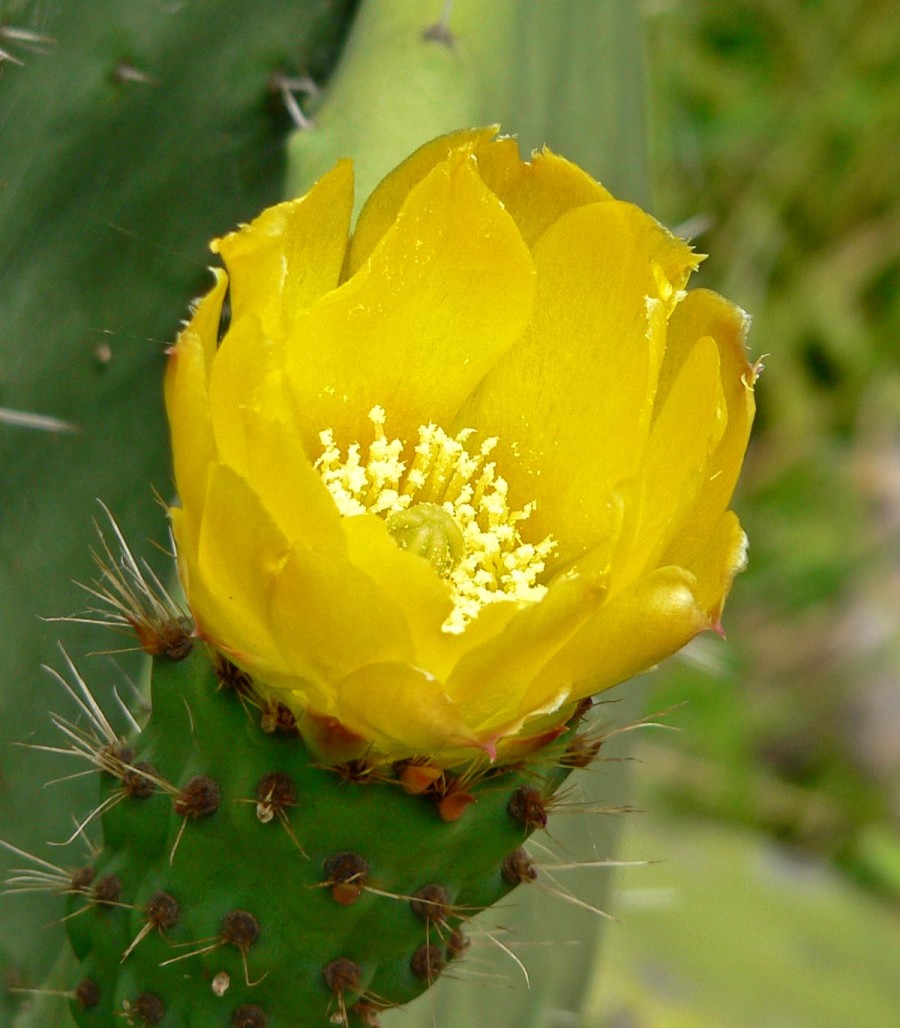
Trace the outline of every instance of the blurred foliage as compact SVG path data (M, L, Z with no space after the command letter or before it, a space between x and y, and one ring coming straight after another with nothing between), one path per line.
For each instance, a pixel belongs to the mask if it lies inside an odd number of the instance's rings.
M732 4L673 2L646 3L657 214L713 256L701 269L700 282L723 292L753 313L752 353L771 355L757 393L761 407L738 507L752 543L750 569L738 582L725 620L735 638L726 646L701 639L682 664L656 677L656 705L689 698L673 721L686 730L650 751L644 773L675 806L748 824L832 857L853 875L895 899L900 897L900 640L896 614L900 585L900 159L900 19L891 0L744 0Z
M687 817L667 818L656 814L628 819L621 857L640 860L650 853L665 853L666 859L652 865L626 868L619 874L617 910L623 923L607 933L603 962L579 1022L585 1028L755 1028L761 1026L794 1026L887 1028L896 1024L900 990L895 964L900 928L894 915L823 864L773 843L758 832L709 824Z

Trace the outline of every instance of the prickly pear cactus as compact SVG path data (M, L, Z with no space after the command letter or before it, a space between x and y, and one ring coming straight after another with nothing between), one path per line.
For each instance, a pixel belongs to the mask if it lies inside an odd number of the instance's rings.
M191 602L195 622L150 573L140 570L121 539L122 555L105 550L97 593L113 611L107 620L136 632L139 646L153 657L152 705L124 714L127 731L112 727L117 721L71 664L68 688L81 708L74 719L55 718L66 742L48 748L70 752L99 769L102 787L98 804L83 812L70 840L76 848L91 839L82 860L58 863L8 845L25 864L9 878L10 891L44 890L66 894L68 909L65 924L74 958L56 968L42 992L49 1003L67 1003L77 1024L289 1026L334 1023L361 1028L379 1023L380 1013L423 992L445 972L455 977L470 937L488 936L491 946L507 951L505 944L473 919L478 912L500 902L519 884L541 889L545 871L522 847L566 796L560 789L573 767L583 767L595 758L604 736L581 723L589 675L603 662L610 685L677 647L674 638L643 648L637 661L627 645L600 646L590 632L567 648L565 641L604 600L604 582L561 573L548 622L536 626L551 633L563 656L556 673L582 676L577 695L566 687L525 709L520 724L551 714L537 731L520 738L498 703L496 725L482 737L458 736L470 748L465 758L422 744L399 756L385 757L382 713L356 688L357 721L379 723L371 750L358 751L359 736L343 739L344 725L318 722L313 733L298 706L280 702L265 676L243 662L227 638L217 638L210 619ZM343 65L317 116L321 127L295 139L291 147L293 180L299 192L345 154L366 155L363 194L389 167L373 156L382 121L413 127L412 139L398 143L391 162L423 141L417 118L398 118L389 104L355 121L347 111L364 109L363 94L381 95L366 71L375 66L402 91L420 94L384 55L393 52L371 22L360 17L351 62ZM509 40L527 4L497 4L497 32L487 31L483 5L459 2L451 32L445 17L422 26L409 20L408 4L365 4L363 11L381 10L387 27L401 17L410 53L426 55L425 76L438 70L436 95L464 93L443 88L455 75L467 73L466 106L445 128L494 120L501 104L473 87L479 60L498 66L485 41L502 41L507 73L523 64ZM475 133L444 176L461 195L488 201L492 219L486 241L505 240L505 257L494 266L515 279L512 291L496 286L496 297L523 301L513 323L522 330L529 315L531 280L531 199L516 209L515 183L520 173L492 178L485 148L486 187L473 180ZM422 557L443 575L430 543L422 544L418 531L399 532L400 517L387 524L399 550L413 550L400 558L369 517L369 534L354 541L374 558L366 573L375 577L401 559L415 586L407 592L405 616L419 633L418 595L423 619L441 606L421 567L415 570L406 558ZM717 602L730 583L738 541L734 531L715 536L728 550L724 573L695 598L681 635L714 625ZM560 182L540 200L558 216L549 194L567 197L563 204L605 201L609 196L584 173L547 158ZM241 305L247 295L237 276L230 303L200 318L214 336L243 333ZM541 597L538 564L555 546L549 535L538 545L537 558L512 569L526 572L524 607ZM538 665L549 652L522 625L517 629L521 652L508 652L510 666ZM377 209L358 251L348 255L348 274L356 274L378 239ZM339 196L336 204L324 203L310 240L353 208ZM550 139L572 111L558 111L532 127L530 143ZM737 324L732 316L694 305L694 320L721 320L736 353ZM600 622L604 633L625 617L624 639L639 635L627 603ZM333 262L333 253L323 261L316 256L299 280L318 288ZM138 66L129 60L120 66L128 84L157 88L158 83ZM637 293L641 315L651 308L646 297L672 269L641 282ZM688 576L670 575L659 585L680 603ZM523 86L509 74L497 77L510 107ZM402 671L424 688L436 679L411 662ZM484 329L485 350L497 345L501 333L514 331L500 323ZM693 260L672 243L671 254L676 279ZM490 276L480 273L462 291L462 310ZM714 515L726 501L728 474L715 470L723 492L707 505ZM375 407L356 412L366 432L381 425ZM517 241L504 210L508 207L523 216L523 240ZM585 33L583 23L573 17L570 35L610 40L603 32ZM509 168L520 167L508 141L497 149ZM219 240L225 263L241 264L240 253ZM739 416L729 446L732 464L743 425ZM490 687L500 696L506 667L498 666ZM188 479L179 478L179 450L176 446L176 479L183 498L190 490ZM449 555L454 557L458 527L444 533ZM402 176L400 194L418 187L415 174ZM658 314L681 290L656 297ZM697 573L710 574L721 561L716 553ZM637 614L659 614L650 595ZM723 402L739 415L740 397L729 394ZM374 39L377 45L361 63L362 42ZM196 422L193 412L174 418L182 428ZM507 527L519 520L532 501L527 496ZM419 715L425 707L410 689L411 708ZM391 607L395 598L387 572L383 584ZM480 307L488 313L497 307L493 292ZM628 175L632 190L640 193L640 174ZM541 1017L536 1003L526 1000L529 1017ZM477 231L463 233L462 256ZM343 458L332 436L334 469ZM451 448L460 440L443 434L440 444ZM509 1003L508 1020L526 1024ZM571 48L559 45L554 51L561 62ZM348 591L346 609L355 611L356 596ZM315 517L324 510L320 497L310 508ZM591 68L610 68L613 63L591 60ZM216 350L218 339L204 341L208 354ZM317 434L332 427L325 421L312 427ZM566 954L564 976L577 962ZM572 388L585 376L568 372ZM488 194L512 191L501 203ZM288 264L303 250L286 249ZM739 363L729 350L727 372ZM221 216L216 224L225 230L232 219ZM432 729L428 716L415 731ZM391 367L390 353L375 367ZM267 268L265 255L251 266ZM473 329L468 318L459 339ZM208 313L217 299L201 302ZM335 756L347 741L348 756ZM446 721L448 739L457 728ZM693 561L697 553L677 554ZM199 17L199 5L187 5Z
M460 130L426 143L379 183L351 230L352 167L341 161L302 198L277 205L210 246L224 264L169 351L165 390L178 498L169 511L186 609L137 563L114 525L121 555L103 546L93 620L131 629L154 660L150 717L122 739L72 666L81 719L57 724L73 752L101 770L104 792L69 841L100 819L103 837L85 867L50 869L51 881L71 898L66 926L79 967L69 995L79 1025L103 1025L120 1015L135 1024L378 1024L381 1012L413 1000L465 953L472 918L541 875L524 842L546 823L570 770L592 763L604 740L581 723L591 697L677 650L700 631L716 628L734 577L744 566L746 538L729 504L750 429L756 368L746 359L743 313L718 295L684 288L697 260L690 248L635 206L617 200L575 165L545 150L524 162L514 141L489 127ZM602 483L624 445L637 453L624 496ZM616 500L625 526L612 549L602 519ZM647 393L647 338L665 355ZM594 271L611 257L630 266L626 281ZM568 341L538 377L532 367L559 337ZM634 397L608 414L608 393ZM608 440L595 428L607 419L618 429ZM620 324L633 333L621 358ZM586 463L569 492L566 477Z
M311 757L287 708L261 704L238 669L191 640L176 612L170 620L141 625L145 643L162 652L153 659L152 713L141 731L119 739L75 674L84 717L74 746L100 768L103 845L84 865L67 870L58 885L68 894L67 928L79 965L72 988L71 1007L78 1025L111 1025L117 1015L136 1025L272 1025L377 1025L380 1010L409 1002L468 949L467 927L474 915L539 874L522 845L535 829L543 828L558 789L573 767L587 765L600 747L600 737L580 729L580 713L539 757L496 768L485 761L450 772L416 760L381 766L360 760L324 767Z

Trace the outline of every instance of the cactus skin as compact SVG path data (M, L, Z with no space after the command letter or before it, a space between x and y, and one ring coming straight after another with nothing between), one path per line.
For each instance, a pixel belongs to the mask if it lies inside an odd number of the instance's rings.
M485 762L461 784L445 773L423 794L408 794L398 778L404 767L316 766L296 733L275 730L271 711L261 711L242 678L230 685L231 668L199 644L180 662L163 655L154 659L152 715L136 738L104 747L101 797L104 844L89 867L74 870L67 924L72 947L80 962L71 1011L80 1026L108 1025L123 1015L142 1025L280 1025L375 1024L378 1009L404 1004L426 989L465 947L465 922L538 873L521 846L533 831L546 825L548 803L571 771L591 759L596 749L589 735L577 735L578 715L564 732L519 765L493 768Z
M353 157L359 203L387 172L425 141L466 125L500 124L504 132L517 135L523 154L546 145L588 169L616 195L648 207L650 189L646 150L642 53L644 31L640 7L631 0L490 0L454 0L444 32L438 20L444 0L362 0L338 65L319 97L306 104L314 126L294 132L288 144L287 195L301 195L341 157Z

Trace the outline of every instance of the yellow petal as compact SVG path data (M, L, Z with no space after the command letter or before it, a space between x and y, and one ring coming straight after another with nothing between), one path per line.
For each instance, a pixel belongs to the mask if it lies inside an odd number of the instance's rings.
M277 676L277 668L284 664L284 656L276 650L269 627L248 608L236 611L236 595L223 596L220 590L221 576L211 574L201 566L200 527L179 508L173 508L168 512L176 545L180 579L191 610L197 634L234 662L250 671L256 680L264 681ZM291 681L294 685L305 674L312 681L313 669L302 665L294 667Z
M268 612L272 584L290 554L289 545L243 480L227 467L215 463L210 469L207 493L191 576L189 601L194 612L202 611L201 630L214 641L225 643L227 649L239 653L241 658L278 665L284 662L286 656L277 650ZM199 589L203 591L203 602L199 603Z
M465 654L487 643L501 634L509 623L519 614L522 608L515 600L492 602L479 611L476 617L466 625L464 632L441 633L442 637L429 653L429 670L446 682Z
M269 626L262 622L249 608L243 611L236 624L234 620L236 595L225 596L220 592L221 577L211 573L202 564L200 535L202 528L197 518L189 518L184 510L172 507L169 512L173 535L176 545L180 578L194 621L197 634L236 663L251 670L256 678L284 663L284 656L275 650ZM307 669L299 667L294 670L297 675L302 675ZM237 543L241 545L242 539L238 534Z
M342 519L350 561L382 589L403 613L420 660L433 671L437 663L437 652L442 648L446 634L441 632L441 625L450 613L453 605L447 585L437 574L428 560L400 548L388 531L383 519L374 515L361 515Z
M699 632L710 627L710 618L696 598L697 583L693 575L681 568L664 567L643 578L601 607L540 672L523 700L522 713L539 708L550 698L556 698L564 689L575 700L612 686L652 666L681 648Z
M480 735L518 715L522 699L538 671L568 641L603 598L604 589L577 575L555 581L541 602L518 611L500 633L463 655L447 680L447 691L465 712L468 723Z
M689 293L675 311L671 320L669 352L663 371L665 389L676 373L680 359L698 338L705 336L715 341L719 352L722 388L728 418L721 439L711 455L705 472L706 482L689 519L665 555L666 562L690 566L692 560L703 551L722 514L729 504L740 470L748 441L755 408L753 388L758 369L748 363L745 342L749 319L739 308L716 294L706 290L697 290Z
M214 458L215 450L207 388L209 369L216 351L217 337L222 304L228 284L227 276L220 270L214 270L215 286L199 303L189 324L183 329L170 353L165 376L165 400L171 434L176 485L184 503L193 511L201 508L206 488L206 469Z
M208 385L211 416L217 451L224 463L236 468L245 468L248 460L246 435L242 412L248 408L252 410L273 409L278 410L283 404L278 401L283 374L279 363L280 349L263 331L261 323L255 314L246 314L238 321L233 321L219 348L212 366Z
M308 452L318 444L317 432L330 426L340 446L372 438L368 413L376 404L388 411L388 432L412 440L419 425L430 420L445 426L482 376L520 337L530 318L534 285L531 258L508 214L480 181L469 157L459 154L435 168L411 192L394 225L382 239L366 266L345 284L296 317L294 332L285 345L288 376L298 409L303 411Z
M516 140L510 137L498 138L496 126L451 133L427 143L387 176L372 194L362 211L348 253L345 277L349 277L361 267L395 219L409 191L436 165L447 159L454 151L464 150L476 156L479 174L485 183L500 199L515 221L525 241L529 246L565 212L575 207L612 198L610 193L579 167L546 149L533 155L530 161L522 161Z
M480 143L485 144L496 136L497 126L463 130L441 136L423 145L384 178L372 193L362 209L348 250L344 278L348 278L361 268L382 238L393 224L409 193L437 165L445 161L453 153L459 151L470 152Z
M415 654L409 631L402 613L383 590L353 564L334 553L295 547L272 584L268 616L276 639L287 660L285 668L291 671L303 661L311 661L324 680L333 683L362 665L387 661L413 662Z
M615 524L613 491L616 483L636 473L646 441L665 339L664 295L683 282L696 261L687 247L632 205L611 201L577 208L562 217L538 240L533 252L539 277L532 329L486 377L457 420L499 438L497 465L509 482L511 499L516 505L538 500L527 527L530 537L541 538L551 533L559 541L556 566L562 566L613 533Z
M209 384L209 401L219 461L233 469L258 496L264 497L268 511L290 543L346 550L339 515L329 491L303 450L297 409L286 400L280 348L265 335L255 315L247 315L232 326L218 351Z
M324 551L333 550L345 553L347 548L341 518L330 493L319 475L304 454L294 422L287 414L274 410L271 418L266 412L269 408L261 410L243 410L234 416L244 429L246 462L241 466L234 467L258 496L265 497L266 509L290 543Z
M611 194L583 170L561 157L546 149L533 155L530 161L521 161L515 139L505 138L489 143L480 141L474 150L478 163L479 173L486 184L501 200L515 222L527 244L531 247L545 231L568 211L577 207L613 199Z
M745 569L747 558L747 540L737 516L732 511L725 511L708 537L705 548L691 564L690 569L697 579L696 591L699 604L706 610L712 624L718 627L725 602L736 574Z
M337 285L347 246L350 218L353 205L353 178L352 161L340 162L303 197L268 208L251 223L211 244L211 249L222 256L230 275L232 322L237 322L248 312L254 313L267 333L289 332L295 313Z
M205 593L202 623L206 635L236 655L237 663L275 669L305 683L344 676L361 664L388 659L409 659L413 651L403 617L382 590L338 553L292 546L245 481L229 468L216 464L212 470L198 548L197 571Z
M685 525L692 523L699 496L707 483L708 462L722 435L726 417L720 377L718 349L711 338L699 338L684 358L653 422L639 476L630 501L624 505L626 519L610 572L610 591L615 592L631 582L646 570L658 566L662 555Z
M397 755L427 754L459 746L474 745L476 741L466 728L458 708L446 694L440 682L420 669L397 663L364 666L338 683L339 719L354 731L374 739L379 749Z

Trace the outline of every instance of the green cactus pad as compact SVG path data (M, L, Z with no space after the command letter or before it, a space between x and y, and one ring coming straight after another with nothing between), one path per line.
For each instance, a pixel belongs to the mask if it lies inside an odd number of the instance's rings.
M577 716L564 733L518 766L493 767L485 761L452 774L424 763L374 767L360 761L336 767L316 766L285 711L266 707L230 666L198 644L182 661L157 656L153 669L153 709L145 728L132 739L98 738L96 762L101 765L103 845L89 866L72 871L67 924L72 947L80 962L71 1005L78 1025L142 1024L222 1026L375 1025L379 1010L405 1003L425 990L465 949L468 920L538 873L521 844L547 821L547 805L573 767L586 763L596 751L576 734Z

